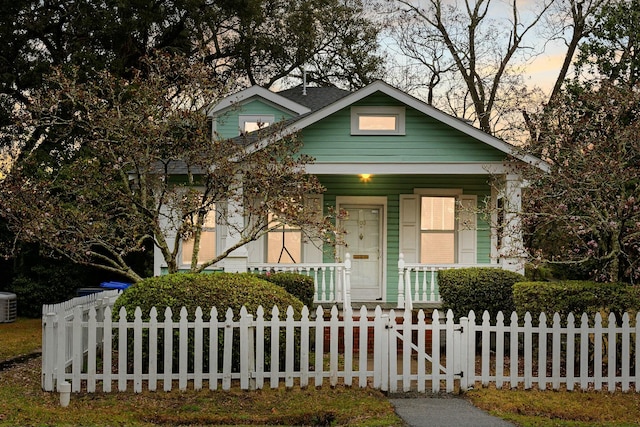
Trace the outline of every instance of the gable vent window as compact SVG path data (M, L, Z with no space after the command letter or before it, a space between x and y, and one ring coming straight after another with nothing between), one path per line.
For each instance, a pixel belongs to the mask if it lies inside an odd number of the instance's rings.
M351 107L351 135L405 135L405 107Z
M274 122L274 115L239 115L239 128L240 134L244 134L268 127L270 125Z

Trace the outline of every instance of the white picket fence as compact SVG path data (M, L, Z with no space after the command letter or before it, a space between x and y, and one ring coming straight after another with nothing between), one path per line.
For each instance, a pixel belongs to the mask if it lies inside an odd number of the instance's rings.
M49 307L43 318L43 361L42 388L52 392L63 382L71 382L72 391L111 392L115 383L119 391L157 390L188 389L228 389L233 386L248 389L345 384L362 387L370 386L385 391L451 392L495 383L496 387L554 389L637 390L640 342L640 317L636 317L633 328L626 313L620 327L610 315L605 325L599 314L591 324L585 314L578 325L571 314L563 325L557 313L549 327L545 314L541 315L535 327L529 314L521 321L514 312L508 325L501 313L493 324L486 312L478 325L473 311L457 324L451 311L443 319L437 310L428 319L422 311L384 312L379 306L372 312L363 307L358 312L341 312L334 306L328 314L319 306L312 317L306 307L298 319L290 307L282 317L275 307L268 316L261 308L253 317L243 309L235 319L232 310L227 310L224 320L219 320L217 310L212 307L207 318L199 308L192 319L184 307L175 321L170 309L165 309L162 321L154 307L147 322L138 308L132 318L122 309L117 320L112 320L109 298L96 298L73 308Z

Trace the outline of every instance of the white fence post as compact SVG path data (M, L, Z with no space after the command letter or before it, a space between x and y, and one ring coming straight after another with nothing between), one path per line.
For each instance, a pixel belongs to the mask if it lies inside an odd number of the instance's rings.
M404 254L400 252L398 263L398 293L397 302L398 308L405 309L405 286L406 288L405 279L405 267Z

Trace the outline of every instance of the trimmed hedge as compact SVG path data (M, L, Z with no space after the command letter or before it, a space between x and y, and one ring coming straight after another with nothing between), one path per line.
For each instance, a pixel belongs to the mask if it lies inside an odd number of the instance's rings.
M443 310L451 309L457 319L466 316L473 310L477 317L481 317L486 309L494 320L500 310L508 317L515 308L512 295L512 290L514 283L522 281L524 277L517 273L497 268L487 268L476 267L470 268L443 270L438 272L438 282Z
M195 274L180 273L149 278L136 283L123 292L117 300L113 309L116 320L118 311L123 305L127 310L128 318L132 319L134 309L139 306L143 313L143 319L148 319L151 308L155 306L158 311L159 319L163 318L165 307L171 307L174 320L178 320L181 307L185 306L189 314L189 319L193 319L198 305L202 308L205 321L209 318L210 310L213 306L217 307L219 320L224 320L227 309L231 308L234 313L234 319L238 319L240 309L244 305L249 313L254 315L261 304L265 311L265 317L270 318L272 307L277 306L283 314L290 304L298 317L303 307L302 302L282 288L250 274L219 273L211 274Z
M212 274L195 274L180 273L145 279L132 285L120 295L113 308L113 320L118 321L120 308L125 307L127 311L127 319L132 320L136 307L141 307L143 320L148 320L151 308L155 306L158 311L158 321L164 320L164 312L167 306L171 308L173 321L179 321L182 306L187 308L189 319L194 320L196 308L201 306L204 321L209 320L211 307L215 306L218 311L218 320L225 320L227 308L232 308L234 315L234 320L238 320L241 307L245 306L249 314L255 315L258 307L262 306L265 312L265 319L270 319L273 306L277 306L280 311L280 319L284 318L287 309L290 305L294 310L294 318L299 319L303 306L302 302L279 286L261 279L253 274L218 273ZM143 357L147 361L151 351L157 351L160 368L165 364L163 352L164 336L158 336L158 347L154 350L149 348L148 331L144 330ZM233 368L234 372L239 372L239 335L235 333L233 339ZM286 352L285 333L283 329L280 333L280 368L283 369ZM189 372L193 372L193 348L194 335L190 329L188 366ZM174 351L172 363L174 371L178 368L178 331L174 331ZM203 335L203 354L208 354L208 330ZM265 354L265 368L270 368L271 361L270 354ZM224 331L218 330L218 339L220 343L224 342ZM265 337L265 348L269 348L271 337ZM222 366L222 355L221 351L218 355L218 366ZM294 361L298 366L300 354L294 354ZM208 370L209 362L205 357L204 368ZM132 342L129 342L129 353L133 352ZM300 340L298 333L294 339Z
M287 272L280 272L276 273L270 273L258 275L260 278L275 284L283 288L301 301L311 310L314 300L314 295L315 291L313 278L302 274Z
M591 318L596 312L601 312L606 315L611 312L615 313L619 321L625 311L636 312L640 307L640 286L635 286L622 283L599 283L588 281L560 281L558 282L519 282L514 287L513 295L515 306L519 316L523 316L527 311L531 314L534 320L538 319L541 312L545 312L548 318L558 311L563 320L571 312L578 318L586 312Z

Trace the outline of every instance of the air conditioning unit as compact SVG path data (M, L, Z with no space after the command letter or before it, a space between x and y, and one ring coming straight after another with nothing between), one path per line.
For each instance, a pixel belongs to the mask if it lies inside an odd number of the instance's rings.
M12 293L4 292L0 292L0 323L5 323L14 322L17 317L17 302L16 295Z

